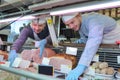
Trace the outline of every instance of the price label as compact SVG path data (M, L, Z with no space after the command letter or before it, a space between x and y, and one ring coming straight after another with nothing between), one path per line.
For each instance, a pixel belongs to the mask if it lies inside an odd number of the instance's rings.
M46 57L43 57L42 64L45 65L49 65L50 59Z
M117 63L120 64L120 56L117 56Z
M95 76L95 68L94 68L90 66L90 68L89 66L85 73L86 74L90 75Z
M26 60L21 60L20 64L19 65L20 68L29 68L30 64L30 61Z
M93 61L99 62L99 54L96 54L93 58L92 62Z
M1 64L1 65L6 67L10 67L10 62L9 61L5 61L5 64Z
M7 51L10 51L10 46L7 46Z
M19 65L22 60L22 58L15 58L14 63L13 61L12 67L19 67Z
M60 71L64 73L68 73L72 70L72 66L68 65L61 65L60 70Z
M4 57L3 55L0 55L0 61L3 61Z
M66 54L77 55L77 48L73 47L67 47L66 52Z

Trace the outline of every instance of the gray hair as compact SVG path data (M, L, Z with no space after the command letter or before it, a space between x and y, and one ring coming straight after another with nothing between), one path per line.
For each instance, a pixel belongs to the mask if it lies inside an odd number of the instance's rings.
M46 18L35 18L37 19L33 19L32 22L33 23L41 24L45 24L46 22Z

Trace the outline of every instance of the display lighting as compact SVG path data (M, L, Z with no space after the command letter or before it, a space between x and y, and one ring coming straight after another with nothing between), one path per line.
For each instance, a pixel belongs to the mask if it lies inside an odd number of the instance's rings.
M67 7L69 8L65 9L65 6L63 10L62 9L60 10L56 10L51 12L50 15L61 15L75 12L84 12L89 11L102 9L111 8L120 7L120 0L109 0L105 1L96 1L96 3L92 2L94 3L90 2L84 5L84 3L79 4L76 8L75 6L71 8ZM81 5L82 5L82 6L81 7Z
M31 15L28 16L18 17L11 18L3 19L0 20L0 23L13 21L18 20L25 20L30 19L34 19L35 17Z

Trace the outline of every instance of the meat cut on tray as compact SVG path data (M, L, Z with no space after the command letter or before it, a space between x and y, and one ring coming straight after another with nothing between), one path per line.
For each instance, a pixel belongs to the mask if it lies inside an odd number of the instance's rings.
M45 48L43 52L42 58L39 57L40 49L36 49L28 50L23 50L21 54L22 59L31 61L35 62L39 64L41 64L43 57L48 57L48 58L55 55L56 54L54 50L53 52L53 50L49 48Z

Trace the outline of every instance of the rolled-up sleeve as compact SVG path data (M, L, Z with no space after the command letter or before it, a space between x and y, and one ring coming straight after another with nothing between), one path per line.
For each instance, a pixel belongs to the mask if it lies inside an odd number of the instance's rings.
M24 28L16 41L13 43L12 48L13 49L17 51L18 52L21 48L27 39L28 38L29 30L26 28Z

